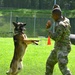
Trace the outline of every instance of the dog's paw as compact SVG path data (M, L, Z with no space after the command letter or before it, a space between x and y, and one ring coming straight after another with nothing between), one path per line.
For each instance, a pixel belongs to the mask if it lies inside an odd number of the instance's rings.
M31 40L32 43L38 45L38 42L37 42L33 40L32 42Z
M10 75L10 72L8 71L5 73L8 75Z
M8 70L6 73L7 75L11 75L12 71L12 69Z

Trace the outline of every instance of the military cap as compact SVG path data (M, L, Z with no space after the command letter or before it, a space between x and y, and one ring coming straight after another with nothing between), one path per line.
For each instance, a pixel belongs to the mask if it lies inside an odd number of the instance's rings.
M53 6L52 12L56 10L60 11L61 13L61 9L60 6L56 4L56 5Z

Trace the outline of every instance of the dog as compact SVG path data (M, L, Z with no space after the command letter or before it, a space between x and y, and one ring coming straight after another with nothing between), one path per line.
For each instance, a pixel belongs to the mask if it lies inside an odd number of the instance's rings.
M8 75L17 75L19 72L23 67L22 60L26 50L28 44L34 43L34 44L38 45L39 40L38 42L38 40L29 40L28 41L27 36L28 35L24 34L25 29L26 30L25 26L26 24L21 22L15 23L17 22L13 22L14 28L15 26L14 30L14 34L13 38L14 42L14 48L15 46L14 51L14 53L13 58L10 65L10 70L5 73Z

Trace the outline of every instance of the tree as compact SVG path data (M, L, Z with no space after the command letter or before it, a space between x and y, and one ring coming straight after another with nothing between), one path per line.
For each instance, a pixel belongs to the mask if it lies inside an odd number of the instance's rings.
M5 7L9 7L22 8L35 9L52 9L52 8L54 4L54 0L0 0L0 7L3 7L1 6ZM70 9L70 10L75 8L75 0L63 0L65 1L61 0L57 0L57 4L59 4L62 9Z

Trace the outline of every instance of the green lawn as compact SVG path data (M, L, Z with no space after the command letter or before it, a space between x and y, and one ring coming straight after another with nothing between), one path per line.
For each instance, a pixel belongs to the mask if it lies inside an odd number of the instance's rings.
M33 45L29 45L24 56L23 61L23 66L24 64L23 70L18 74L21 75L46 75L44 74L45 72L45 64L48 57L50 53L50 50L54 49L53 48L54 41L51 40L51 45L48 46L47 43L47 39L43 39L43 37L40 41L38 46L31 44ZM9 68L10 63L12 58L14 49L13 40L12 38L0 38L0 75L6 75L6 72ZM68 66L70 69L72 73L72 75L75 75L75 47L73 44L72 46L72 50L70 54L69 55L69 62ZM54 74L52 75L62 75L60 71L59 70L57 63L54 69Z

